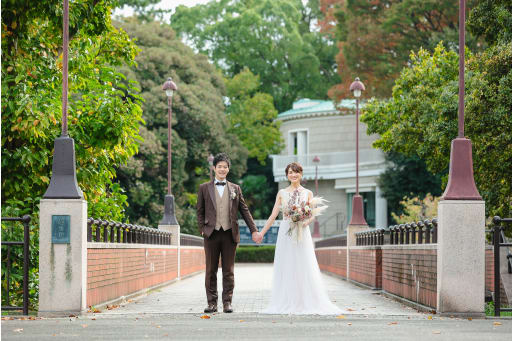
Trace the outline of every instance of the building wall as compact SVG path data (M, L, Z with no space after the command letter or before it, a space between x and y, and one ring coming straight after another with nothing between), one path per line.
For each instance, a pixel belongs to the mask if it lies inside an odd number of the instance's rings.
M320 117L314 117L294 119L282 122L280 130L285 142L286 147L290 144L288 132L297 130L308 129L308 154L351 151L355 150L355 121L356 117L353 113L352 115L340 115ZM361 149L370 149L373 142L379 137L375 134L370 136L366 135L366 124L359 122L359 141ZM281 155L289 155L288 148L283 148Z

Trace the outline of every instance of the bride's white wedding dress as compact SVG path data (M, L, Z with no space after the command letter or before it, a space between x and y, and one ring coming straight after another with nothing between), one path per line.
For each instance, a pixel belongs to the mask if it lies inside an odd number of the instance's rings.
M287 235L290 225L290 219L284 216L279 228L275 252L271 299L267 308L260 313L267 314L318 314L323 315L338 314L343 311L330 301L322 281L321 275L314 250L314 246L311 236L309 226L304 227L301 240L297 241L296 236ZM280 190L281 200L281 212L283 212L293 193L285 190ZM295 201L307 201L309 191L301 187L295 195Z

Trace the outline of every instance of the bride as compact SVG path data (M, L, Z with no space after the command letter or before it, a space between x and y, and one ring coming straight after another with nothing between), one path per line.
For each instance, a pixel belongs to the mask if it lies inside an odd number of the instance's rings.
M283 211L283 219L279 227L274 262L272 292L270 303L262 313L267 314L320 314L325 315L342 313L342 311L330 301L322 282L321 275L315 254L309 226L314 217L303 221L303 227L289 228L294 225L286 214L286 208L295 205L299 206L303 203L310 202L313 197L313 193L300 185L303 170L300 164L294 162L288 165L285 170L288 179L292 185L278 192L275 204L272 213L261 232L262 238L269 229L277 217L280 211Z

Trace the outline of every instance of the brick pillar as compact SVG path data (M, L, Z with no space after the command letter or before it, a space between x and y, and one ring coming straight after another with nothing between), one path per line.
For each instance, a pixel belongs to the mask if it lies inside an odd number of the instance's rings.
M350 248L356 246L356 233L368 230L369 229L368 225L351 225L349 224L347 228L347 246L346 250L347 254L347 259L346 257L347 265L346 267L347 271L347 279L350 279Z
M164 231L170 232L172 233L171 240L171 245L176 246L177 246L177 255L178 267L177 278L180 279L181 277L181 255L180 234L180 225L158 225L158 229Z
M474 316L481 317L485 316L484 310L485 282L485 202L478 200L443 200L439 202L438 213L438 243L437 266L437 312L443 315Z
M87 202L82 199L41 199L40 204L39 267L39 316L68 316L72 314L79 314L86 310L87 268ZM69 241L66 241L66 236L69 236Z

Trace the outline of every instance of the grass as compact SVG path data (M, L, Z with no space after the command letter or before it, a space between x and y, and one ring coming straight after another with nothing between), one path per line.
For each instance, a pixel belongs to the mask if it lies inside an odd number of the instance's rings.
M486 316L494 316L494 303L492 300L491 302L487 302L485 308L485 312ZM504 311L500 312L500 316L512 316L512 312L506 311L508 312L502 312ZM501 308L511 308L507 306L503 307Z

